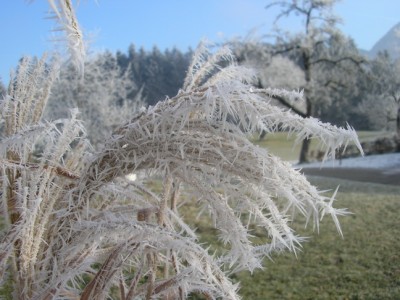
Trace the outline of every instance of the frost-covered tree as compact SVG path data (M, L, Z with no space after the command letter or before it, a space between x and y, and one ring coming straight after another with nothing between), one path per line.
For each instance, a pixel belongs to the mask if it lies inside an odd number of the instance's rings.
M145 104L141 97L140 88L137 87L129 75L129 68L124 71L122 71L115 58L111 53L105 52L86 58L83 65L85 70L83 75L76 72L76 68L72 64L67 64L61 67L60 74L58 78L53 85L49 103L46 113L46 118L51 119L66 118L69 114L69 108L75 107L79 109L80 113L80 119L84 120L86 131L91 142L97 147L109 136L115 127L128 119Z
M334 69L340 70L342 74L346 74L343 69L347 69L350 62L353 66L359 65L363 60L358 54L356 48L342 47L337 49L337 45L345 45L349 43L336 27L339 20L332 12L333 7L339 0L284 0L280 1L273 1L265 7L269 10L278 5L282 10L278 13L275 23L284 17L287 17L293 14L302 19L302 30L294 34L286 34L278 30L277 32L276 45L272 55L281 54L286 54L298 60L298 64L303 70L305 79L304 92L305 109L300 115L307 117L318 115L318 106L330 99L325 96L330 93L330 88L335 89L344 82L340 82L341 76L333 77ZM309 149L310 139L303 140L299 161L306 162ZM284 106L292 106L285 99L281 98L280 100ZM334 44L336 48L331 48Z
M377 94L364 94L363 100L357 107L359 111L364 115L365 121L372 130L376 130L393 131L394 127L392 125L396 119L395 117L397 113L397 106L390 98L383 95Z
M292 60L288 56L280 55L271 55L274 51L274 46L263 42L261 38L249 36L251 37L244 40L239 40L235 39L227 43L233 50L233 52L239 64L252 69L256 72L253 84L259 88L267 87L269 88L284 89L289 91L293 90L300 91L304 88L305 82L303 70ZM304 116L303 110L300 108L304 107L304 100L297 97L290 99L286 99L277 95L273 95L274 103L279 106L289 108L298 114ZM263 137L265 132L260 135Z
M360 108L364 113L369 122L377 129L388 129L393 130L394 128L400 138L400 59L394 60L386 53L379 53L376 58L370 61L368 65L366 78L367 82L363 101L360 106Z
M291 90L298 90L305 85L304 73L302 71L293 61L286 57L278 55L279 56L273 56L269 65L260 72L260 80L262 81L262 85L277 88Z
M280 89L300 91L304 88L305 84L304 72L291 60L287 57L279 55L272 56L269 63L261 68L254 66L258 71L258 84L262 87L267 87ZM290 109L298 114L303 115L305 110L305 103L304 99L293 99L296 101L282 97L275 96L276 105L280 105L284 104L283 106Z
M5 97L6 91L6 89L2 81L1 82L1 77L0 79L0 97L1 99L4 95Z
M196 52L182 88L177 95L139 112L113 131L99 151L91 152L77 109L71 109L71 117L50 122L43 119L43 112L59 69L44 57L39 60L23 59L10 83L6 97L0 102L1 119L6 125L0 141L0 166L1 210L3 225L0 243L0 270L2 291L11 290L12 299L172 299L184 299L195 292L209 299L238 299L237 286L230 282L228 275L240 270L253 270L261 267L264 258L282 250L296 251L303 241L290 226L290 222L302 215L317 228L321 218L327 214L331 216L340 232L338 216L346 214L346 210L333 208L334 195L328 199L292 166L251 143L247 137L260 129L271 131L283 129L297 135L299 140L313 136L333 155L336 148L354 141L361 150L355 131L324 124L313 118L304 118L270 104L271 96L300 97L297 93L274 89L257 89L251 85L253 72L237 65L228 48L210 52L202 44ZM198 238L180 205L186 199L193 199L203 212L210 216L222 242L219 254L210 253ZM254 226L263 230L266 238L259 242L252 241L251 230ZM162 192L145 183L154 176L161 178ZM138 180L132 181L127 175L136 173Z

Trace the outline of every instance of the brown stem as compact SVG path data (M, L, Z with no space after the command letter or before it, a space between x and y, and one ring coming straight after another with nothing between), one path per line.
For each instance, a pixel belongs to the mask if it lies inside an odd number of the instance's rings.
M148 286L147 287L146 300L151 300L151 296L153 295L154 291L154 287L156 276L156 271L155 256L153 253L149 253L148 255L147 253L147 258L150 269L149 280Z
M125 298L127 300L133 300L135 296L136 288L139 281L143 274L143 264L137 271L134 278L133 279L130 285L128 293Z
M171 197L171 192L173 185L173 180L171 176L167 175L165 180L164 187L164 191L163 196L157 216L158 225L162 227L165 227L165 217L167 206L168 201Z
M126 300L125 287L123 280L124 279L120 279L119 281L120 295L121 300Z

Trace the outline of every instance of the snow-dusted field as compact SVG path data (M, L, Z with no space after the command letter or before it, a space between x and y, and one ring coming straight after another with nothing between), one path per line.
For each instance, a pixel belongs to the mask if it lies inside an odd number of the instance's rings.
M346 180L368 182L395 185L400 185L400 153L392 153L390 154L374 155L362 157L326 161L323 163L319 162L306 164L299 164L293 166L300 169L301 169L304 174L313 176L332 177L338 178Z
M318 162L305 164L298 164L294 166L302 169L311 168L361 168L391 170L400 170L400 153L391 153L389 154L373 155L361 157L343 159L341 160L329 160L322 163Z

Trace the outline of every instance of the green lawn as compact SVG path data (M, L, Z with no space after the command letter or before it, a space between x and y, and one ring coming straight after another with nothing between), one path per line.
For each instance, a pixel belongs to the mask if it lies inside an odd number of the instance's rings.
M276 132L278 133L268 134L261 140L257 138L252 139L253 143L260 146L260 147L267 148L269 152L273 153L273 154L278 156L285 160L289 161L293 161L297 159L299 155L300 149L300 144L295 144L295 136L293 135L289 136L287 133L281 132Z
M400 220L398 215L400 211L400 187L341 181L340 180L311 178L312 182L322 188L334 187L341 184L341 192L338 196L337 207L347 207L354 215L341 218L341 223L344 235L343 240L338 234L332 221L327 218L322 221L319 234L303 228L299 223L293 225L302 235L310 236L310 240L304 244L303 251L299 253L297 259L293 254L287 253L273 257L273 261L265 260L265 270L256 271L252 276L247 271L234 276L234 280L241 281L241 293L244 299L396 299L400 299Z

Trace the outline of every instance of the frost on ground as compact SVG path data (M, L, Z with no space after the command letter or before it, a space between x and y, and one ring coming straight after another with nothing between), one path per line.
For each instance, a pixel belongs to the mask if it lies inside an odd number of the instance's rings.
M317 176L339 178L346 180L366 182L393 185L400 185L400 153L391 153L389 154L373 155L364 157L350 158L339 160L332 160L307 164L298 164L294 167L301 169L302 173L308 176Z
M389 154L373 155L361 157L351 158L342 159L328 160L324 162L319 162L304 164L298 164L294 166L302 169L311 168L362 168L372 169L391 170L400 170L400 153L391 153Z

